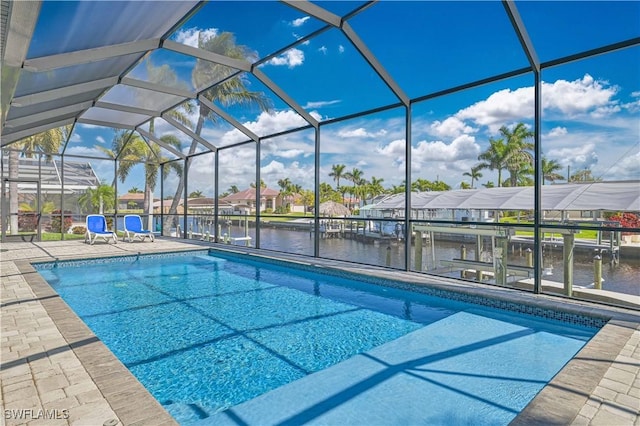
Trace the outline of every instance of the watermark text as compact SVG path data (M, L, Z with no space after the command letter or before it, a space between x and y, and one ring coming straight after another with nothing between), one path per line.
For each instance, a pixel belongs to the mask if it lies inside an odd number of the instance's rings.
M25 420L32 420L43 419L47 420L56 419L69 419L69 411L65 409L4 409L4 419Z

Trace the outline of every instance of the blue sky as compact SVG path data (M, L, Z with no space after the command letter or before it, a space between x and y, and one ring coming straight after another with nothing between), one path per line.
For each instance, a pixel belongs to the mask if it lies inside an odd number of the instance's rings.
M405 2L380 1L348 22L405 93L413 98L527 66L527 60L500 2ZM635 47L543 70L543 98L542 147L545 156L575 170L587 168L603 180L640 179L640 47ZM529 74L412 105L412 178L440 179L457 188L465 178L462 174L478 163L477 158L503 125L510 127L519 122L533 124L533 76ZM283 53L259 68L310 114L322 121L398 102L395 96L339 30L332 29ZM640 2L520 2L516 2L539 58L544 62L640 36ZM210 37L225 31L234 33L238 43L247 46L260 59L322 27L321 23L281 3L270 1L251 2L210 2L172 35L172 40L193 45L198 37ZM321 180L333 183L328 176L332 164L345 164L348 171L357 166L367 178L384 178L383 186L398 185L404 178L404 108L400 108L321 127ZM308 189L313 185L314 133L308 130L267 141L262 146L261 177L273 188L278 180L286 177ZM305 121L252 76L246 76L251 90L264 91L273 102L273 114L262 113L254 108L226 107L227 111L260 136L304 125ZM222 192L232 184L242 188L255 180L254 151L244 149L226 157L220 173ZM68 153L89 154L97 151L95 146L110 146L112 130L80 125L74 135ZM191 84L191 71L196 61L188 57L160 50L149 57L155 65L167 63L186 86ZM207 123L201 135L219 147L247 139L225 123ZM190 189L211 194L211 157L198 159L192 170ZM333 13L345 14L362 2L320 2ZM112 181L113 171L104 161L95 167L102 179ZM140 175L135 173L120 187L121 192L132 186L143 187ZM130 73L137 78L147 78L144 62ZM52 14L57 7L68 8L70 4L55 2L42 10ZM156 132L176 132L160 120L156 124ZM496 173L485 169L481 183L496 179ZM167 187L175 186L176 178L168 178Z

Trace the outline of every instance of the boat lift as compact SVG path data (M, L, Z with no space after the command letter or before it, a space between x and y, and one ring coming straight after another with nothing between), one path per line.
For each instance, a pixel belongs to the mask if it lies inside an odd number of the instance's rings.
M475 235L477 239L477 247L475 251L475 260L469 260L462 258L440 261L443 263L454 267L471 269L476 271L476 280L481 281L483 272L492 272L497 285L507 285L507 276L525 276L529 278L533 277L534 271L532 264L525 267L517 265L507 265L508 246L510 238L515 235L516 227L485 227L481 228L465 227L456 227L426 224L428 225L413 225L412 229L416 236L415 241L422 241L422 232L428 232L430 237L432 258L435 266L435 242L433 238L434 233L466 235ZM573 258L575 243L575 235L578 231L572 229L544 228L540 228L542 233L549 233L562 234L563 239L564 293L571 297L573 285ZM480 258L483 237L492 237L492 246L493 262L482 262ZM422 271L422 244L415 244L415 270Z

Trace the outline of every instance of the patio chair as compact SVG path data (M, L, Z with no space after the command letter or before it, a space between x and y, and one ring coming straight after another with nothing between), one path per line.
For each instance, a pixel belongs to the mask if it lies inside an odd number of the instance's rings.
M87 215L86 224L85 243L89 242L92 246L94 244L97 238L102 238L107 242L112 238L115 245L118 242L116 233L112 231L108 230L107 223L104 215L96 214L91 215Z
M133 242L135 238L139 238L142 242L147 236L151 242L154 242L154 237L153 233L149 230L143 230L142 220L139 215L125 215L124 220L124 231L127 238L129 242Z

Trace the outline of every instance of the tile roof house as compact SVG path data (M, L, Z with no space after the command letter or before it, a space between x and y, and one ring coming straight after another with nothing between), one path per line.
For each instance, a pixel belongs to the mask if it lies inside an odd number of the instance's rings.
M278 205L280 191L268 188L262 188L260 191L260 199L259 203L256 203L256 188L249 188L227 196L220 199L220 201L223 201L233 205L240 204L245 204L249 206L253 212L256 210L256 206L259 206L260 211L263 212L267 209L275 210Z
M118 197L118 210L140 209L144 209L144 193L127 193Z

